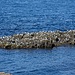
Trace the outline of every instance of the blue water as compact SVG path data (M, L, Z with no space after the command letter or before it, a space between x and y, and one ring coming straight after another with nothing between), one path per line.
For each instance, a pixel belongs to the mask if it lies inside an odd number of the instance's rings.
M74 30L75 28L75 0L0 0L0 36L6 36L15 34L19 33L28 32L48 31L52 31L59 30L63 31L70 30ZM51 49L45 50L47 49L33 49L35 50L29 49L22 49L12 50L0 49L0 71L9 72L7 73L12 73L14 75L75 75L75 46L69 46L71 47L66 46L66 47L63 46L61 47L54 48L50 50Z
M0 71L2 71L10 73L14 75L75 75L75 47L58 47L56 48L51 49L53 50L45 49L37 49L31 50L33 49L28 49L12 50L7 50L3 49L5 50L0 49Z

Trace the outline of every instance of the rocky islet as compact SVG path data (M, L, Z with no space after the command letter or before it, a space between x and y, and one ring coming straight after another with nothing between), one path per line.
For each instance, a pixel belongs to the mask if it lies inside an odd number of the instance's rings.
M10 36L8 36L0 37L0 48L13 49L28 48L51 48L63 45L67 44L70 45L70 44L75 45L75 30L72 30L68 31L63 31L65 32L59 31L50 31L46 32L42 31L41 33L41 31L39 32L25 33L21 34L17 34Z

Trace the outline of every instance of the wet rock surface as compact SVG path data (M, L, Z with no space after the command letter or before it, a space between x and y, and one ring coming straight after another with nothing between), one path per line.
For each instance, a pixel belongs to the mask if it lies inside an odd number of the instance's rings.
M0 48L12 49L16 49L19 48L17 49L24 48L53 48L54 47L63 45L68 44L69 45L70 44L75 45L75 30L69 30L71 31L60 32L62 31L57 31L53 32L55 31L43 32L36 32L30 33L16 34L12 36L8 36L0 37Z

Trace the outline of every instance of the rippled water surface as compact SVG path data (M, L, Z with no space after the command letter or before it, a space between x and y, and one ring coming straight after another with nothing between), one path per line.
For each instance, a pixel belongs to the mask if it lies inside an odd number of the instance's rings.
M75 29L75 0L0 0L0 36L12 35L14 34L26 32L30 32L45 31L51 31L60 30L62 31L71 30ZM54 48L50 50L51 49L33 49L35 50L30 49L10 50L0 49L0 71L9 72L7 73L12 73L14 75L75 75L75 47L69 47L65 46L67 47L60 47Z
M44 31L59 30L63 31L66 30L75 29L75 0L0 0L0 36L6 35L10 35L15 33L30 32L37 31L35 32L40 31Z
M55 48L51 49L53 50L45 49L33 49L35 50L28 49L12 50L4 50L0 49L0 71L8 72L13 74L14 75L75 75L75 47L59 47Z

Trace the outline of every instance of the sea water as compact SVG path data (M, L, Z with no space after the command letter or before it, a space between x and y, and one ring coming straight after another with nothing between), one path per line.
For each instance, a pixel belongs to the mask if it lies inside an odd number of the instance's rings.
M62 31L73 30L75 29L75 0L0 0L0 36L7 36L19 33L30 32L47 31L54 31L58 30ZM13 75L75 75L75 46L62 46L60 47L59 47L51 49L20 49L12 50L0 49L0 71L11 73Z

